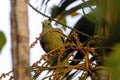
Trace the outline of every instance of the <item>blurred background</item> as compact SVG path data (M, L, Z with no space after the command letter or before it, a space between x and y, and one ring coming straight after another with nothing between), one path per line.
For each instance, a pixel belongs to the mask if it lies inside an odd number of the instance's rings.
M119 49L120 45L119 43L120 41L120 36L119 38L120 32L120 17L118 14L120 13L119 4L120 1L118 0L111 0L107 1L107 0L102 1L98 0L56 0L58 1L50 0L30 0L29 2L38 10L42 12L47 15L57 19L61 22L76 29L93 37L95 35L96 35L101 38L104 38L105 40L103 44L102 42L102 47L104 47L108 49L108 47L112 48L113 51L112 52L111 51L112 55L107 53L110 51L105 50L104 53L105 53L104 55L102 51L97 51L101 57L102 55L103 59L107 55L107 60L106 58L98 65L106 66L112 69L114 75L116 76L112 79L114 80L118 80L118 74L120 71L119 67L120 67L119 61L120 53ZM5 1L1 1L0 6L0 32L1 30L4 34L6 38L6 42L2 49L1 51L0 49L0 74L8 72L12 70L11 43L11 30L10 15L11 5L10 0L3 0ZM36 41L35 40L39 35L42 31L42 27L41 22L43 22L47 18L42 15L38 13L34 10L28 5L29 31L29 46L32 42ZM30 65L31 65L36 61L40 59L41 55L45 53L42 49L39 43L34 47L30 49ZM53 24L56 22L52 22L52 24L54 27L58 27L62 29L65 34L69 35L71 29L69 29L63 26ZM79 34L79 39L80 37L81 42L84 42L89 39L84 36ZM99 45L94 45L94 47L99 47ZM115 63L117 64L113 65L111 64ZM114 47L114 51L113 49ZM109 54L109 58L108 56ZM116 65L116 69L115 67Z

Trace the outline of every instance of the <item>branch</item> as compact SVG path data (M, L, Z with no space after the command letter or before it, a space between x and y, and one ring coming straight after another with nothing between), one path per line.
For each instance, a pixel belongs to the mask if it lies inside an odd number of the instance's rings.
M40 14L50 19L51 20L52 20L58 23L59 24L60 24L66 27L79 33L89 38L91 38L93 37L80 31L76 29L72 28L69 26L67 26L67 25L60 22L51 17L50 17L39 11L35 8L29 3L27 4L34 10Z

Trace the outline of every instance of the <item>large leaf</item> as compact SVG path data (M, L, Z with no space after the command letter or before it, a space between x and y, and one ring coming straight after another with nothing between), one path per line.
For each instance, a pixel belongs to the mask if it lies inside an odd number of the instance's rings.
M112 80L119 80L120 78L120 61L119 63L120 59L120 43L118 43L114 45L114 50L109 57L108 59L107 57L107 60L104 64L108 67L110 68L112 76Z
M61 3L59 3L60 5L59 4L60 7L53 12L54 14L53 13L51 17L55 18L55 17L63 11L64 11L66 7L67 7L76 0L61 0Z
M91 6L95 5L95 3L93 3L92 1L86 1L85 3L79 3L79 5L76 5L77 6L71 7L70 9L66 10L67 7L71 4L72 1L70 0L70 1L68 0L61 4L60 8L59 6L53 6L51 14L52 16L50 17L57 18L58 20L60 20L66 16L68 15L71 15L72 16L78 15L79 13L77 13L77 10L83 9L85 8L88 7L92 9ZM64 5L64 3L68 2L69 1L70 4L66 5L64 7L62 5ZM71 1L71 2L70 2Z
M94 17L93 12L90 12L90 13L85 16L84 16L78 20L74 27L74 29L77 29L79 31L89 35L89 36L93 36L94 35L95 25L95 15ZM78 33L79 38L81 42L86 42L84 41L88 40L88 37L82 34ZM72 33L72 32L71 31L71 33Z
M6 42L6 38L3 32L1 30L0 33L0 53L2 49Z
M87 7L88 7L92 10L93 10L91 6L95 5L96 3L93 1L83 1L82 3L78 3L80 4L73 7L69 8L71 9L66 10L67 7L71 4L75 2L77 0L61 0L61 1L58 6L53 6L53 8L51 10L51 17L53 18L57 18L59 22L65 23L66 25L66 20L65 19L67 15L71 15L71 16L75 15L73 16L78 15L80 14L76 12L78 11L77 10L83 9ZM63 29L65 29L67 28L63 26Z

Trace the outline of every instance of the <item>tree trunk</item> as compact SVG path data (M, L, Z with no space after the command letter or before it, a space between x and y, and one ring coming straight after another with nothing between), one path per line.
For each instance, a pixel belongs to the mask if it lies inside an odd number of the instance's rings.
M11 27L12 43L12 56L13 64L14 76L14 80L29 80L31 79L30 75L29 62L29 45L28 47L29 39L28 24L27 6L28 2L27 1L29 0L11 0Z

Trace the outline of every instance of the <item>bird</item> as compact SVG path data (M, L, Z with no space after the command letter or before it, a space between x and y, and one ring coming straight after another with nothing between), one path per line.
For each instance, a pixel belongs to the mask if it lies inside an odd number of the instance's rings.
M49 20L45 20L42 22L42 26L43 26L42 33L48 32L48 33L45 34L41 37L40 44L41 44L41 46L46 53L50 52L52 50L58 47L63 46L64 43L64 36L61 33L63 33L62 30L60 30L59 28L53 28ZM54 51L52 54L48 55L48 59L50 60L50 64L49 65L54 66L55 64L57 64L57 58L59 55L57 54L60 50L56 50L56 51ZM56 32L56 31L52 31L52 30L58 30L59 32ZM49 32L49 31L52 31L52 32ZM58 56L56 56L56 53ZM59 32L61 32L60 34Z

